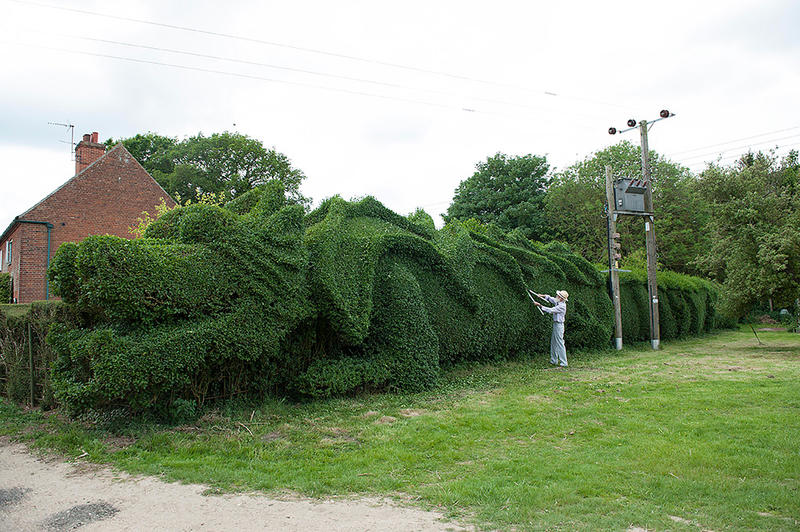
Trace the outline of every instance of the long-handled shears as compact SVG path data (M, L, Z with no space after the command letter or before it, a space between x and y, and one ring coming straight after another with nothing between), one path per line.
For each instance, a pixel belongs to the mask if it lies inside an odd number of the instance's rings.
M527 289L527 293L530 299L535 303L536 303L536 300L534 299L532 291L529 289ZM540 314L544 315L544 313L542 309L537 305L536 304L536 308L539 310Z

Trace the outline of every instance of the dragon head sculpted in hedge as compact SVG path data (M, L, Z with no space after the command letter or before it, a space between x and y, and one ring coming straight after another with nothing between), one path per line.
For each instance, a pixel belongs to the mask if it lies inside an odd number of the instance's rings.
M299 205L288 204L277 181L244 195L226 206L192 205L170 211L149 226L143 238L132 240L108 236L93 236L80 243L61 245L50 269L51 285L71 309L76 321L55 325L49 338L58 355L52 378L58 399L74 411L120 405L139 412L181 399L198 401L247 392L318 396L340 395L363 389L419 390L433 385L442 367L469 360L501 360L547 350L550 325L527 301L526 286L545 292L566 289L570 292L566 341L570 348L593 348L607 345L613 325L612 309L602 277L593 266L560 244L542 246L516 234L454 221L437 231L431 218L422 212L403 218L370 197L352 203L335 196L307 215Z

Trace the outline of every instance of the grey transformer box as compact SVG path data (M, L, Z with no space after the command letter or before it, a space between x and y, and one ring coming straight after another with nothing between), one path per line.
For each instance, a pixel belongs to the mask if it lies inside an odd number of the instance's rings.
M614 193L615 205L614 210L618 211L637 212L645 213L645 195L647 188L647 182L639 179L627 178L620 178L614 182Z

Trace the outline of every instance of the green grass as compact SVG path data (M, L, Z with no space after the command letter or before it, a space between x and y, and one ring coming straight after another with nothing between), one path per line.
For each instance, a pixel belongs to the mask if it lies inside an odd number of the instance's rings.
M450 516L488 528L527 530L625 530L632 526L656 530L798 530L800 514L800 334L760 332L760 347L749 328L696 339L665 343L657 353L642 345L616 352L572 354L570 369L551 369L543 360L461 368L447 374L438 388L425 394L373 395L296 405L270 400L254 405L230 403L207 413L194 424L171 427L141 422L124 425L110 415L78 423L0 403L0 433L72 456L87 452L89 460L109 463L125 471L211 485L215 491L259 490L269 493L291 491L311 496L379 494L438 508Z
M60 300L42 300L29 303L0 304L0 311L8 318L19 318L24 316L29 313L33 304L60 304Z
M22 317L30 311L31 306L30 302L26 304L0 304L0 312L11 318L15 318Z

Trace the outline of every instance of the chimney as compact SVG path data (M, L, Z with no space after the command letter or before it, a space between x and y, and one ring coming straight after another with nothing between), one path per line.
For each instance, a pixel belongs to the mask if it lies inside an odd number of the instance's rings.
M90 134L84 134L82 139L77 145L75 149L75 171L76 175L82 171L95 161L104 155L105 151L105 146L98 142L98 132L94 132Z

